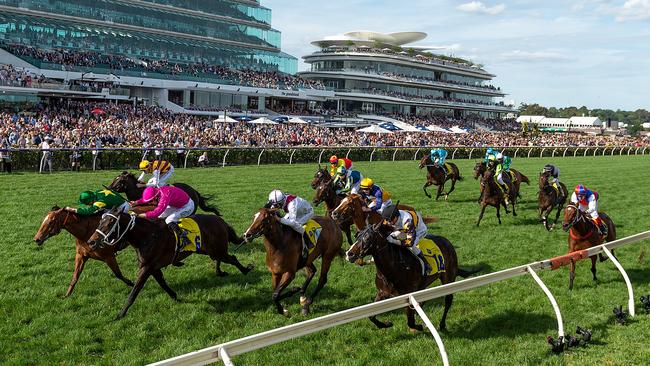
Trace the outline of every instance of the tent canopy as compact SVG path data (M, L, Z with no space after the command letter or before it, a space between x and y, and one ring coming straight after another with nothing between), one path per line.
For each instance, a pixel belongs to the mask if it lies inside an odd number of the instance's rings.
M305 121L298 117L293 117L288 120L288 123L302 124L306 124L309 123Z
M226 115L227 116L219 116L217 119L213 120L213 122L218 123L237 123L238 121Z
M249 123L254 124L266 124L277 125L278 123L272 120L265 117L262 117L257 119L247 122Z
M373 125L369 126L355 131L357 132L362 133L383 133L388 134L393 133L390 131L382 128L377 125Z

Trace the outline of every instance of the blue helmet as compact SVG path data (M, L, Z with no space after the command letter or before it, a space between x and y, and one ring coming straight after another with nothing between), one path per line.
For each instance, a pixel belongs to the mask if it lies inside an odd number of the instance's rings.
M581 195L583 196L587 194L587 190L585 186L581 184L580 184L576 186L574 192L577 194L575 195L581 196Z
M488 154L492 154L494 153L494 149L492 148L488 148L486 152Z

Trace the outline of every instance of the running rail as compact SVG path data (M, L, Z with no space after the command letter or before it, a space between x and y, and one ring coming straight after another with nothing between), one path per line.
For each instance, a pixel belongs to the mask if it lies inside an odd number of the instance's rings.
M561 314L554 297L535 272L542 270L555 270L575 261L585 259L603 252L610 256L611 250L650 238L650 231L643 232L584 250L545 260L531 263L424 290L353 308L242 338L151 364L153 366L206 365L220 360L226 365L233 365L231 357L330 328L372 316L381 314L452 294L469 290L523 275L529 274L542 289L553 305L558 322L558 335L564 335ZM447 364L447 357L442 340L435 336L436 332L423 310L416 305L416 310L434 336L439 347L443 363ZM623 275L628 287L630 315L634 316L634 304L631 284L623 268L614 257L609 256Z

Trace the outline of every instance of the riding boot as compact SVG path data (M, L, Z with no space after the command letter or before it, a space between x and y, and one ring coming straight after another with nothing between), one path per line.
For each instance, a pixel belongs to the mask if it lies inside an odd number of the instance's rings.
M424 269L425 275L429 275L432 271L432 269L425 257L422 251L416 256L422 260L424 267Z
M504 184L500 187L502 187L502 190L505 203L507 206L509 203L509 188L507 184Z
M186 231L181 228L176 222L172 222L167 225L176 233L177 239L176 246L172 264L175 266L181 266L184 264L176 260L178 256L183 250L183 248L192 243L187 236Z
M302 246L303 257L306 258L308 257L309 253L310 250L312 246L311 241L306 231L305 231L302 236L303 248Z

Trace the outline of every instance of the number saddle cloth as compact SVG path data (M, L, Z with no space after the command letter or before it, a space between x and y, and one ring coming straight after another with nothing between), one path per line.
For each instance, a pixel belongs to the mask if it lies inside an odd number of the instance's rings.
M190 243L185 246L181 251L199 252L202 248L202 244L200 228L195 220L191 218L182 218L178 226L187 232L187 238L189 239ZM179 238L176 236L177 243Z
M418 242L417 247L421 250L431 269L429 273L424 273L424 267L422 270L422 274L427 276L431 276L435 275L439 273L445 272L445 263L444 258L440 249L433 239L434 237L431 235L427 235Z

